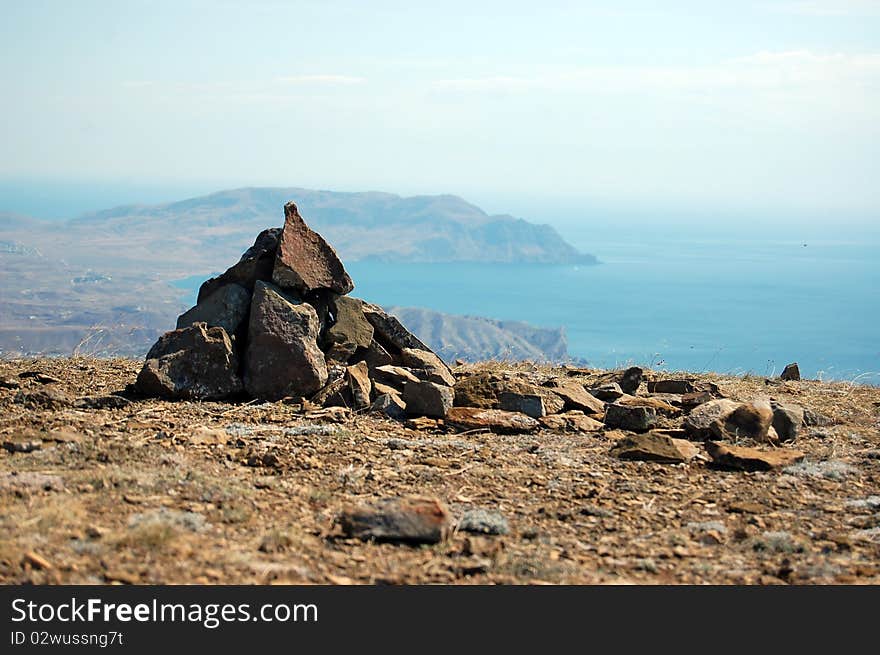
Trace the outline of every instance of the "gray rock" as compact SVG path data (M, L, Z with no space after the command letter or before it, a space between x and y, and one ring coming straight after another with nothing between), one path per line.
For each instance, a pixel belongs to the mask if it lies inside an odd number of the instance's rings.
M400 323L397 318L387 313L378 306L368 303L363 303L364 314L374 329L375 338L392 356L399 355L402 350L407 348L430 351L428 347Z
M328 378L328 374L324 355L317 345L319 322L314 308L307 304L296 304L278 289L264 282L257 282L254 293L248 331L248 342L245 363L245 386L248 392L257 399L277 400L288 396L297 397L309 397L324 386Z
M539 394L518 393L509 391L502 391L499 395L500 406L502 410L509 412L518 412L533 418L540 418L545 416L549 413L545 405L543 396Z
M245 252L237 263L220 276L208 280L201 286L198 296L198 302L202 301L224 286L230 284L237 284L243 287L249 292L253 291L256 281L271 281L278 243L281 233L281 228L271 228L260 233L255 241L254 245Z
M356 363L360 361L365 361L371 370L381 366L389 365L393 364L394 359L386 349L373 338L367 348L358 348L355 353L349 361L352 363Z
M368 349L372 341L374 329L364 315L361 300L345 296L332 296L328 304L328 309L336 321L325 331L324 342L327 355L327 359L344 363L349 361L359 348Z
M454 399L454 393L452 388L427 381L418 381L416 382L407 382L404 388L403 399L406 405L407 414L413 416L425 416L437 418L443 418L453 405Z
M408 348L404 348L401 352L400 357L401 363L407 367L424 370L426 374L426 379L432 382L452 387L456 382L455 378L447 365L433 352L426 350Z
M605 402L612 402L624 396L625 395L619 384L615 382L603 384L595 387L588 388L588 392L595 397Z
M222 327L209 327L203 322L193 326L169 332L163 335L149 351L135 384L137 391L149 396L198 400L212 400L221 399L242 391L242 383L237 374L239 360L233 350L231 339Z
M418 382L420 379L406 368L390 365L376 367L370 373L372 378L375 382L389 386L397 390L402 393L405 384L412 382Z
M771 405L773 413L772 424L778 436L781 441L792 441L796 439L800 429L804 422L804 412L803 408L795 404L779 402L772 402Z
M204 322L210 327L221 327L230 335L237 334L247 317L250 303L250 292L239 284L231 283L221 287L205 298L177 319L177 329L187 327L199 322Z
M657 412L653 407L624 405L613 403L606 406L605 421L606 428L627 430L637 432L646 432L657 425Z
M323 237L309 228L301 216L295 203L289 202L284 206L285 222L279 241L272 276L273 282L283 289L293 289L300 293L309 293L326 290L342 295L349 293L355 286L333 248L325 241Z
M377 397L371 406L371 411L385 415L394 420L402 421L406 419L406 406L402 399L396 394L390 393L386 393Z
M507 519L500 512L480 508L476 508L465 511L459 520L457 526L458 531L476 534L493 535L505 535L509 533L509 527Z
M552 380L547 387L564 400L564 409L571 410L579 410L586 413L597 414L601 414L604 410L605 406L603 402L586 391L586 389L579 383L572 380Z
M683 422L683 427L689 439L698 440L706 440L716 438L712 428L713 423L718 420L723 420L738 407L739 403L726 399L717 399L700 405L693 409Z

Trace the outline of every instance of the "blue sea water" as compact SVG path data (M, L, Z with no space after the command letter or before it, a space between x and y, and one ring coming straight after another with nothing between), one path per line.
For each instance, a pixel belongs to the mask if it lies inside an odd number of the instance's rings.
M593 241L586 249L598 255L602 263L596 266L458 263L452 264L394 264L352 261L346 265L356 284L355 295L383 305L421 306L444 312L525 321L534 325L566 328L570 355L596 366L613 367L634 364L676 370L777 375L788 362L798 361L803 375L811 378L856 380L880 385L880 241L789 241L690 240L679 238ZM195 276L188 288L195 289L204 276Z

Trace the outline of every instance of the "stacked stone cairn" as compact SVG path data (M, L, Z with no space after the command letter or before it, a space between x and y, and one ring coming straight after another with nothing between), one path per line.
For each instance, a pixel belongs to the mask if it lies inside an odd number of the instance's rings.
M444 417L453 404L455 379L445 363L394 317L377 306L348 295L355 286L333 248L307 225L292 201L284 206L285 226L264 230L235 266L201 284L196 305L179 317L176 329L161 336L148 353L135 387L142 394L173 399L212 400L249 397L269 401L306 400L325 406L345 406L359 411L370 407L398 419L408 415Z

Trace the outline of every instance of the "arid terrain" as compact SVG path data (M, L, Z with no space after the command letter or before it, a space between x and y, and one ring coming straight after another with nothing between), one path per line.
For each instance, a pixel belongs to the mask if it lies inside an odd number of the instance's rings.
M622 460L609 451L627 433L608 429L580 432L567 425L514 435L455 429L440 420L395 421L377 415L287 402L196 402L141 399L125 392L138 373L140 360L74 359L0 360L0 580L4 583L316 583L321 584L376 583L775 584L880 583L880 389L852 384L698 376L696 381L716 384L724 396L741 402L763 397L798 405L810 411L811 420L785 448L805 452L803 462L768 471L725 470L713 463L702 443L692 441L699 454L682 464ZM412 496L436 498L447 506L454 527L442 542L426 546L346 537L336 519L349 508L383 499ZM608 372L521 365L503 367L537 383L554 376L589 384L607 380ZM454 368L457 379L479 370L499 372L503 365L487 363ZM659 401L676 406L675 394L654 395ZM674 431L681 419L663 417L664 427ZM675 377L650 370L644 380ZM645 380L634 395L650 397Z

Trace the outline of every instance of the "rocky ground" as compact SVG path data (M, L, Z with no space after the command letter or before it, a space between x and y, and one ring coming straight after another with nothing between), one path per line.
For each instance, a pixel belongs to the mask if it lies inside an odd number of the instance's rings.
M123 391L135 380L142 361L81 359L0 360L0 579L5 583L481 583L653 583L770 584L880 583L880 389L852 384L697 376L690 385L715 391L708 395L746 402L759 398L797 405L809 411L792 442L776 446L739 437L730 422L717 426L728 445L756 447L775 469L753 470L760 462L710 456L712 442L680 429L707 399L657 391L656 381L677 376L645 371L634 390L587 414L560 414L497 429L525 432L498 435L478 425L493 422L455 409L446 419L397 421L380 414L283 401L190 402L141 399ZM571 382L602 396L622 374L595 371L484 364L453 369L459 384L479 373L552 387ZM628 404L654 409L651 433L620 429L646 416L623 409ZM624 460L661 455L664 461Z

